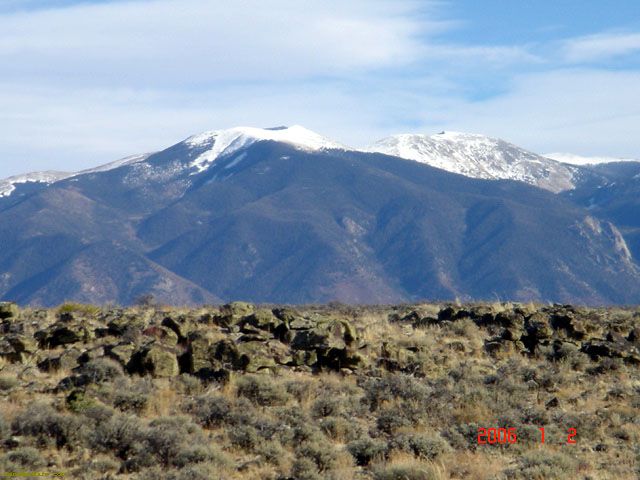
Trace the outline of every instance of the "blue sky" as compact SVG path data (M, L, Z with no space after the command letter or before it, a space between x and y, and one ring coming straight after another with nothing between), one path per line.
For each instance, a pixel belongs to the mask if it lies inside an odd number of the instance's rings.
M196 132L240 125L263 126L300 124L347 144L363 146L392 133L461 130L497 136L540 153L555 151L640 158L640 2L633 0L592 1L454 0L417 1L413 0L244 0L240 2L215 2L208 0L140 0L134 1L4 0L0 7L0 177L42 169L78 170L136 153L161 149Z

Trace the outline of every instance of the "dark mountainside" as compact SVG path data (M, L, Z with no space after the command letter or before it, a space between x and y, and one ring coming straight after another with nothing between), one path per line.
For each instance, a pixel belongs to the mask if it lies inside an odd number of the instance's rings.
M414 162L379 154L339 150L305 151L283 143L261 141L221 157L201 173L190 165L206 148L193 148L184 142L136 163L105 172L84 174L39 188L29 185L0 200L0 298L47 307L68 300L85 302L130 304L146 293L168 304L198 304L240 299L257 302L304 303L337 300L352 303L387 303L425 299L502 299L571 302L591 304L640 303L640 271L615 224L633 239L634 203L597 212L579 206L583 196L556 195L519 182L474 180Z
M596 175L588 177L579 183L574 191L564 193L565 196L589 209L592 214L614 223L621 231L632 254L635 259L640 258L640 162L619 162L593 166L590 170Z

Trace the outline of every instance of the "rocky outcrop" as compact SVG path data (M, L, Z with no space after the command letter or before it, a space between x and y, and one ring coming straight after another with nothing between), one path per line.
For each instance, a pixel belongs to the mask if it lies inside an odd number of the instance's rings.
M475 346L456 338L437 347L456 352L478 351L499 361L515 355L542 356L555 360L579 354L592 361L608 358L634 364L640 363L640 313L630 309L590 309L565 305L543 306L514 304L428 305L393 307L376 307L378 314L387 315L391 323L400 325L406 333L403 341L380 339L375 345L363 342L362 331L370 327L355 314L325 307L301 309L287 307L265 308L242 302L236 302L216 308L182 311L148 308L136 309L95 310L92 314L68 312L56 315L46 311L19 311L14 304L0 304L3 328L0 334L0 358L12 363L30 363L43 371L69 371L104 359L131 373L161 377L171 377L184 373L197 376L206 381L228 379L234 372L275 373L282 369L309 371L330 370L346 373L374 369L424 375L437 366L425 365L425 359L434 357L429 343L417 341L419 330L475 324L480 338Z

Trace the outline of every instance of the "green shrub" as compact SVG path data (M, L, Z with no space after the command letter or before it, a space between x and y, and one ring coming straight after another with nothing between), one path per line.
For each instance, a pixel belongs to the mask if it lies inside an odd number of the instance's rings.
M57 310L57 314L71 313L75 313L90 316L94 316L101 312L101 308L97 306L88 304L83 304L71 302L67 302L59 306Z

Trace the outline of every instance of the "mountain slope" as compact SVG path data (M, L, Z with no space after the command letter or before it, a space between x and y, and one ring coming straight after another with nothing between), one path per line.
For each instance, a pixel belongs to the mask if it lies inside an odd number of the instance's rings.
M417 161L438 168L474 178L489 179L504 179L517 180L555 192L559 192L573 188L575 175L577 168L534 154L502 140L481 135L455 132L442 132L433 136L406 134L393 136L383 139L368 147L366 151L383 153Z
M640 273L616 227L569 200L521 182L467 178L417 162L381 154L348 150L312 132L296 127L265 130L244 128L213 132L190 138L163 151L102 171L78 174L0 206L0 297L51 306L65 300L129 303L142 293L152 292L162 301L182 304L235 299L279 303L301 303L337 300L354 303L381 303L425 299L503 299L593 303L632 303L640 301Z
M582 156L569 153L550 153L543 156L563 163L582 166L589 165L595 165L611 163L628 162L638 162L638 159L633 159L610 157L598 157Z

